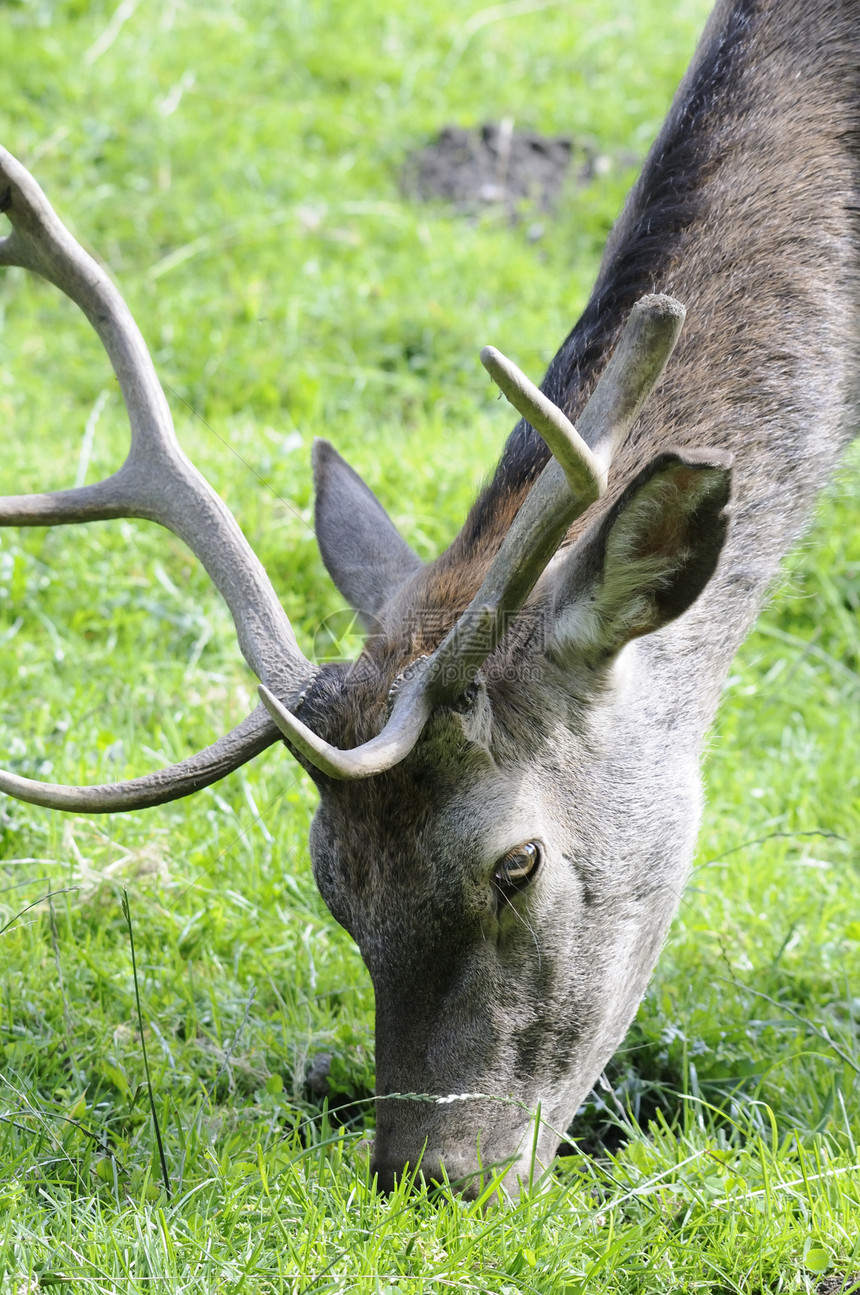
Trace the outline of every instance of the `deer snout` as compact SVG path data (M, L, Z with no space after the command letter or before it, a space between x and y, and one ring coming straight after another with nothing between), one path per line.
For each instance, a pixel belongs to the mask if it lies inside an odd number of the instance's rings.
M376 1176L378 1190L386 1195L395 1191L400 1182L404 1180L416 1186L441 1186L448 1184L459 1195L468 1200L476 1199L483 1189L482 1174L473 1162L456 1155L425 1155L420 1158L417 1171L400 1157L380 1153L374 1148L371 1164L371 1173Z

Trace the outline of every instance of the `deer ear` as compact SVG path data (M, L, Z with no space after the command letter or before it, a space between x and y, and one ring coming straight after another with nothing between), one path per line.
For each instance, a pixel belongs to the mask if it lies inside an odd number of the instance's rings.
M550 656L584 656L596 663L613 657L629 640L659 629L686 611L713 575L730 523L726 510L730 492L730 457L715 451L698 459L692 454L665 453L655 458L631 483L605 516L563 555L552 574L554 608L552 638L549 647Z
M335 585L359 616L366 630L377 626L376 614L395 590L420 569L422 562L401 537L377 498L357 474L327 441L319 439L313 445L313 469L315 493L315 529L323 561Z

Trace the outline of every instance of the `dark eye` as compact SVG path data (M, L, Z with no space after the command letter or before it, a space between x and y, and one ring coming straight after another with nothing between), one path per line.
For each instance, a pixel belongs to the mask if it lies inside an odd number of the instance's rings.
M530 841L519 845L507 853L497 862L494 872L494 881L503 896L507 897L522 890L532 881L538 872L542 856L541 846L536 842Z

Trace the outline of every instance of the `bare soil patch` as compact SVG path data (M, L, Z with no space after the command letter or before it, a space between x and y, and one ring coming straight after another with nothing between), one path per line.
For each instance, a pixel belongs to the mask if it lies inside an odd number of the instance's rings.
M498 123L488 123L474 130L452 125L445 126L433 142L410 156L403 171L403 189L409 196L424 201L444 201L466 214L476 214L490 206L502 207L512 220L552 211L566 183L586 184L599 172L609 170L614 163L586 143L569 136L545 136L533 131L515 129L510 118Z

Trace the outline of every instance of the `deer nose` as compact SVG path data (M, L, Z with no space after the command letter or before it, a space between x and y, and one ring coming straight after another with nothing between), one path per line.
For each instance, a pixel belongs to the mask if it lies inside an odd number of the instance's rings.
M374 1153L371 1162L371 1174L376 1176L378 1190L387 1195L395 1191L400 1182L405 1181L419 1188L424 1182L429 1187L450 1185L451 1189L464 1199L475 1199L482 1189L481 1174L474 1165L461 1162L457 1156L422 1156L416 1173L408 1162L404 1163L401 1159Z

